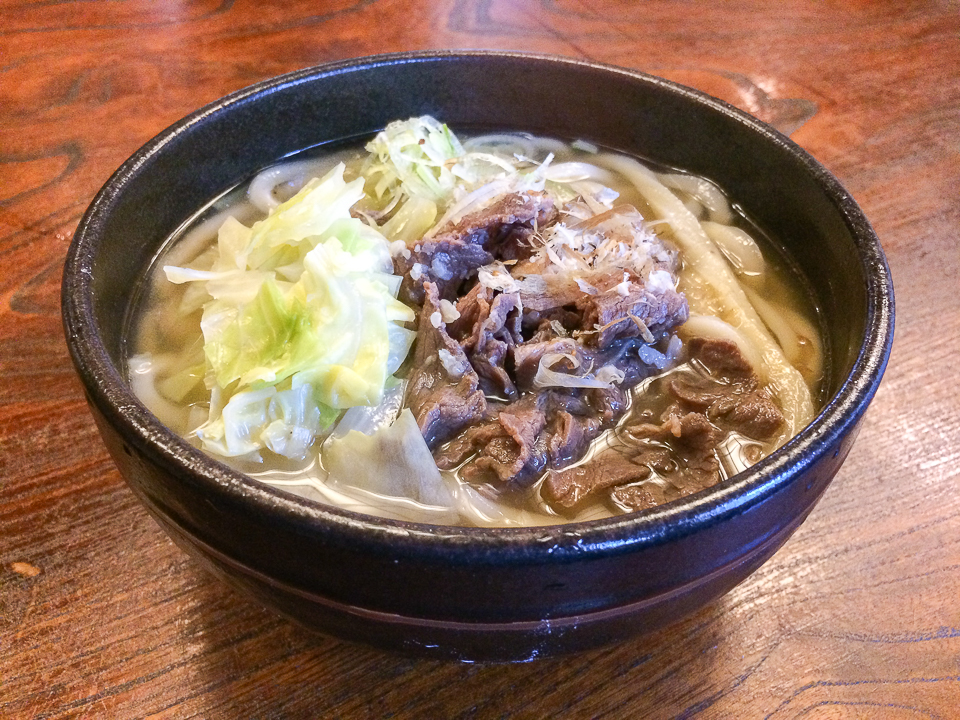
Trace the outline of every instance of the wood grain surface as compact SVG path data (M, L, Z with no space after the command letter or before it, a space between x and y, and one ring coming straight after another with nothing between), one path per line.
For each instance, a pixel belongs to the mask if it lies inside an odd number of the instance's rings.
M4 0L0 4L0 718L797 718L960 718L960 363L960 5L952 1L616 2L565 0L330 0L325 2ZM897 337L887 374L848 461L810 518L774 558L728 596L664 631L590 653L514 666L425 663L307 634L210 579L170 542L127 490L101 444L66 353L59 313L60 272L72 233L95 192L124 159L161 129L209 101L261 79L325 61L373 53L430 48L497 48L557 53L634 67L706 89L782 127L839 177L866 211L885 245L897 290Z

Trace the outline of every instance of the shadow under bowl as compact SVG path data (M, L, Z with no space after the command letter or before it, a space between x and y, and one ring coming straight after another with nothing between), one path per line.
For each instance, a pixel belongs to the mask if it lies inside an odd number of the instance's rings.
M797 145L759 121L711 97L643 73L568 59L499 52L434 52L383 56L332 63L260 83L207 106L158 135L129 159L102 188L77 229L65 266L62 294L66 340L104 441L125 480L157 521L182 548L239 589L271 608L323 633L426 656L476 660L514 661L592 647L664 626L727 592L770 557L806 517L846 457L885 367L893 336L893 288L880 244L860 209L834 177ZM813 422L786 445L750 469L708 490L648 511L592 522L524 529L438 527L379 519L307 501L258 483L201 453L163 426L133 394L124 376L124 325L139 282L164 240L205 202L284 156L320 144L368 137L394 119L430 114L458 129L509 129L591 142L713 179L786 249L808 280L822 311L829 350L826 404Z

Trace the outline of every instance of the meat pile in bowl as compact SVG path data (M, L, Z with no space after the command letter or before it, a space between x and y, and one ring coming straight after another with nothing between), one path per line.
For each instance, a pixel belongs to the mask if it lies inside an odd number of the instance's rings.
M707 372L665 379L663 391L674 402L656 419L642 413L620 429L623 446L600 453L587 464L576 465L603 431L615 427L631 407L630 389L663 370L678 350L673 330L689 318L687 300L676 289L677 253L647 230L637 210L625 205L572 225L559 223L562 213L549 195L533 192L505 196L486 209L467 216L395 258L396 273L402 275L401 298L420 307L417 342L405 398L440 469L457 470L466 481L528 486L551 468L541 491L546 502L568 509L597 492L613 487L613 500L624 509L642 509L664 501L648 488L635 484L656 471L665 476L682 472L686 480L676 485L684 495L710 486L721 477L716 445L732 430L761 441L771 438L784 422L780 412L733 341L697 338L687 344L686 354Z

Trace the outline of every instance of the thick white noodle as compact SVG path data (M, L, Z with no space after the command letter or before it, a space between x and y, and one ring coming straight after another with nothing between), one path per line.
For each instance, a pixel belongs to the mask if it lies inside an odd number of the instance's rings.
M755 240L745 231L734 226L711 221L702 221L701 226L708 236L721 251L732 265L737 274L755 277L762 275L765 269L765 260Z
M488 134L472 137L463 141L463 149L470 152L487 152L511 155L518 154L531 158L537 150L532 137L519 134L504 133L502 134Z
M656 176L667 187L677 189L687 193L694 198L708 211L710 220L726 225L730 224L734 218L732 210L724 194L711 182L703 178L679 173L675 174L661 174Z
M156 383L159 378L150 353L142 353L131 357L128 361L128 366L130 370L130 384L135 394L163 424L175 429L184 428L190 408L169 401L157 390Z
M501 133L476 136L467 139L462 142L464 150L471 152L487 152L510 156L517 156L537 161L551 153L559 153L568 151L568 144L551 138L537 137L521 133Z
M216 238L221 227L228 218L233 218L244 224L248 225L262 217L262 213L250 203L241 201L233 204L199 223L177 237L175 241L165 253L163 257L164 264L182 267L191 264L203 251L208 251Z
M535 136L531 138L533 145L533 154L531 158L538 161L550 154L557 154L569 151L569 144L563 141L547 137Z
M389 519L436 524L455 524L459 520L455 510L423 505L407 498L385 497L354 487L343 487L326 483L318 477L306 475L299 477L282 479L255 475L257 480L276 487L280 487L296 495L352 511Z
M709 239L696 217L691 214L673 192L659 181L654 172L632 158L605 154L597 157L596 162L620 173L636 187L659 217L669 222L676 242L686 259L703 281L713 288L724 305L719 311L706 307L698 307L695 299L691 298L691 312L705 315L716 314L736 329L755 346L763 359L770 388L779 400L787 425L784 440L794 435L814 418L814 407L810 390L799 371L790 364L779 345L769 332L746 295L723 255Z
M544 175L547 180L560 183L571 183L586 180L594 180L608 186L614 183L614 176L610 171L590 163L569 161L553 164L546 169Z
M310 179L323 177L337 164L329 158L318 160L307 160L286 162L267 168L254 177L248 188L247 195L250 202L263 213L268 213L303 187ZM278 196L275 191L279 185L287 185L287 192L282 196Z
M822 342L818 331L807 319L795 311L778 303L772 303L764 299L753 289L744 286L745 292L759 314L776 337L791 363L810 381L822 376L823 356Z

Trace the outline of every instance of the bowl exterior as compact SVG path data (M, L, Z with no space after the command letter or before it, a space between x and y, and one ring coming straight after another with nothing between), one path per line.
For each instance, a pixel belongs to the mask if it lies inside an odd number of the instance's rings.
M131 488L170 536L203 564L264 604L319 631L391 649L466 660L519 660L590 647L663 626L704 605L737 584L773 554L806 517L843 462L885 367L893 330L893 290L880 245L858 207L831 175L787 138L719 101L640 73L559 58L499 53L423 53L360 59L306 70L243 90L195 113L149 142L110 179L82 220L64 272L63 305L68 345L106 445ZM783 448L743 474L686 500L622 518L547 528L491 530L437 527L379 520L301 500L263 486L211 460L165 429L133 396L123 377L123 328L138 279L167 236L202 203L279 158L319 143L367 136L393 119L430 113L455 127L502 128L588 140L712 178L731 193L765 229L782 239L821 302L831 351L832 380L827 405L813 424Z

